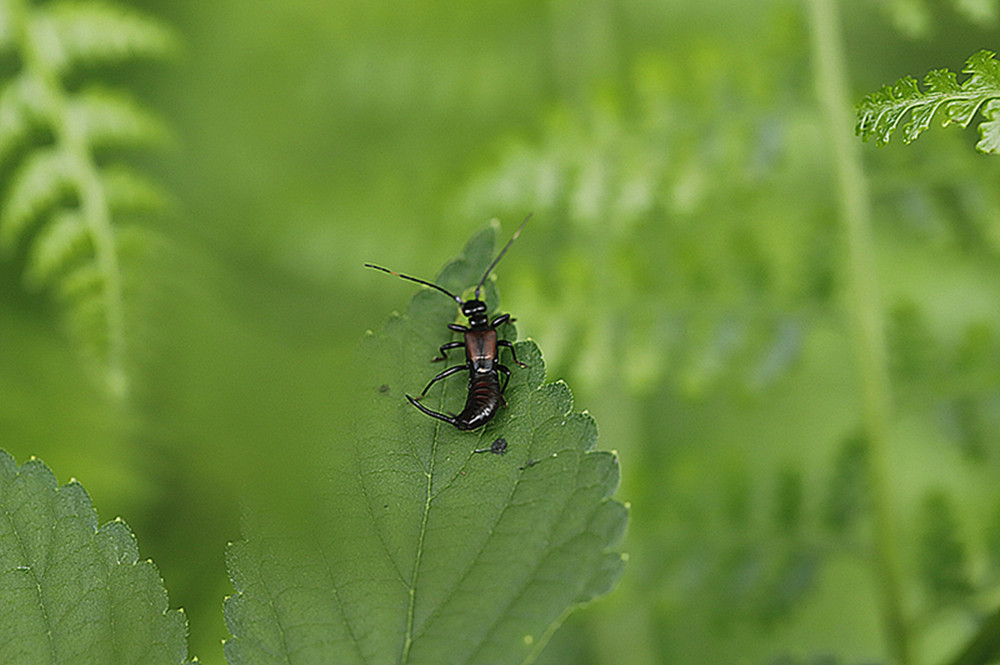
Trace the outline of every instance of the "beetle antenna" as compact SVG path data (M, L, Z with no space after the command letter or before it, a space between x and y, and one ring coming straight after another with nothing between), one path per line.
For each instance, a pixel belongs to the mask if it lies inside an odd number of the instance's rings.
M366 263L364 267L375 269L403 279L415 282L438 290L456 301L459 305L463 305L463 300L458 296L448 291L442 287L436 284L417 278L396 272L380 266Z
M512 244L517 238L532 215L530 212L512 236L487 269L475 290L475 299L479 301L480 295L480 291L490 273L498 263Z

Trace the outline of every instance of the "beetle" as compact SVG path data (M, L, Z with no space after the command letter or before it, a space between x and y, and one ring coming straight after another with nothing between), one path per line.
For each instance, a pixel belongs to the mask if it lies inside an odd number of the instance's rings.
M437 374L417 397L406 395L407 400L424 414L448 423L460 430L472 430L482 427L493 418L504 399L503 395L511 376L511 370L499 362L500 347L509 348L514 363L523 368L528 366L518 360L511 341L499 339L497 327L513 320L509 313L501 314L490 320L487 315L487 306L480 298L481 289L489 275L519 235L530 217L529 214L488 267L476 287L473 298L466 301L437 284L390 270L374 264L365 264L365 267L374 269L436 289L456 301L468 322L467 326L455 323L448 324L448 329L463 334L463 340L447 342L439 347L440 355L432 359L433 362L446 360L448 349L465 348L466 360L464 364L450 367ZM420 401L435 382L463 371L469 371L468 394L464 409L457 415L441 413L424 406ZM500 380L501 372L504 376L502 386Z

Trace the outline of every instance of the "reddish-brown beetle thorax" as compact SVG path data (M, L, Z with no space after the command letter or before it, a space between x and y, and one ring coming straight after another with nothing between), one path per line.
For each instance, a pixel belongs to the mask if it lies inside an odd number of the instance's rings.
M468 360L475 365L480 365L484 364L490 366L497 356L497 342L498 338L496 330L492 329L473 331L465 333L465 340Z

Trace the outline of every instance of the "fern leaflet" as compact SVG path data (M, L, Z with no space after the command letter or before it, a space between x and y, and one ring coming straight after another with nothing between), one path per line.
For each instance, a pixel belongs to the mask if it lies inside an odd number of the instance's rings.
M956 74L946 69L931 70L923 79L924 91L912 76L905 76L892 85L885 85L881 89L866 96L858 106L856 132L864 141L874 137L878 145L886 144L897 127L908 115L909 119L902 127L904 144L911 142L927 129L938 110L942 108L945 115L942 125L955 124L966 128L979 110L985 119L979 126L981 138L976 147L981 152L995 154L1000 150L1000 62L995 60L995 53L982 49L966 61L963 73L971 75L963 83L958 83Z

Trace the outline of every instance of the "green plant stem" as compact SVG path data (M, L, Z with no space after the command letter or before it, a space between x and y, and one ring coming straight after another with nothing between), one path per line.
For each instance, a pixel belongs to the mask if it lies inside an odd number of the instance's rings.
M860 376L864 426L869 444L868 469L873 515L875 567L883 601L882 619L889 655L897 665L911 665L909 637L904 616L889 477L891 401L882 311L878 295L869 198L861 162L860 147L852 132L854 116L849 102L841 28L835 0L809 0L815 78L822 109L829 132L839 189L840 213L847 241L846 262L854 348Z

